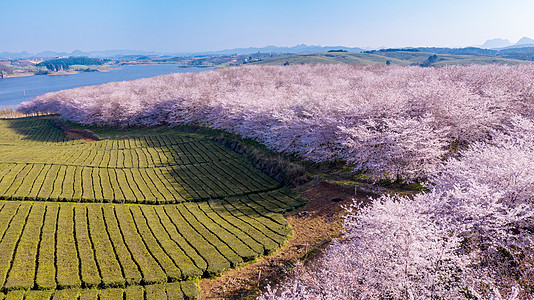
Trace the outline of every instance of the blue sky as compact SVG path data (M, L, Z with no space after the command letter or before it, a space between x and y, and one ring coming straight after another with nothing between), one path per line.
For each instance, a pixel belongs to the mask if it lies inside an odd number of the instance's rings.
M85 51L123 49L176 52L215 50L242 47L260 47L268 45L291 46L298 44L321 45L336 45L369 47L437 46L460 47L481 44L488 39L499 37L515 42L525 35L534 39L534 0L414 0L410 1L378 0L373 1L347 0L285 0L255 1L233 0L229 1L133 0L0 0L0 51L22 51L37 52L46 50L67 51L78 49Z

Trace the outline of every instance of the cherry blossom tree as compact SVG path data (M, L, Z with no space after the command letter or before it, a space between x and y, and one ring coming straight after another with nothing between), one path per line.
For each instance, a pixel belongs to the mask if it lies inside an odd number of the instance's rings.
M255 139L276 151L295 154L316 161L341 160L366 170L376 178L395 178L399 176L406 180L422 179L438 168L444 154L488 138L491 131L507 125L512 115L519 112L528 118L534 116L534 66L458 66L438 68L328 65L297 65L284 67L249 66L216 70L192 74L173 74L125 82L118 82L45 94L20 105L19 110L24 113L41 112L59 113L65 119L83 124L126 126L174 124L198 124L229 131L246 137Z
M529 293L518 284L531 284L534 279L531 256L534 251L534 122L517 116L512 118L510 125L499 131L492 132L490 141L473 143L457 157L451 158L429 178L429 191L412 197L383 196L375 200L370 206L357 209L356 205L351 206L345 220L345 233L343 239L332 244L316 268L300 267L291 281L287 283L279 290L269 288L259 299L367 299L371 298L410 299L455 299L459 298L494 299L516 299L529 298Z
M112 83L45 94L20 105L18 109L24 113L48 112L60 114L62 118L83 124L125 126L145 126L195 124L220 129L253 139L280 153L289 153L315 161L343 160L348 165L365 172L376 180L383 178L421 181L428 183L428 191L411 197L382 196L367 207L357 209L353 206L345 221L346 235L330 247L316 269L300 268L296 277L283 289L267 292L262 298L302 299L377 298L399 299L458 298L503 299L525 298L524 284L534 281L533 256L534 206L534 64L517 66L453 66L434 68L382 66L325 65L251 66L215 70L192 74L173 74L132 81Z

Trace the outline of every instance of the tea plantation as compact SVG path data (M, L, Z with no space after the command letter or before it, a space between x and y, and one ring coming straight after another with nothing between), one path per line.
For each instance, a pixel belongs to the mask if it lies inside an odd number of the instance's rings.
M44 116L0 120L0 299L189 299L199 297L195 281L203 277L211 277L272 252L284 245L291 234L291 229L283 213L303 204L303 200L295 197L277 182L257 170L243 157L215 142L207 135L186 132L178 128L162 130L145 129L93 142L67 138L54 119Z

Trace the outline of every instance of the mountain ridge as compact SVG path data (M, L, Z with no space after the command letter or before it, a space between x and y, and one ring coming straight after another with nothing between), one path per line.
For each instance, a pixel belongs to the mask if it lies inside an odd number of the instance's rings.
M534 39L533 39L526 37L522 37L519 41L515 43L511 43L508 39L496 38L488 40L483 44L479 46L480 48L487 49L499 50L504 49L520 48L527 47L534 47Z
M332 50L342 50L350 52L363 52L365 49L357 47L337 46L325 46L300 44L290 47L285 47L270 45L263 47L236 48L210 51L186 52L161 52L124 49L120 50L110 50L90 51L74 50L70 52L43 51L35 54L26 51L16 52L0 52L0 59L17 59L40 58L52 58L64 56L85 56L103 58L117 57L133 55L164 56L188 56L211 55L217 55L250 54L261 52L262 53L278 53L276 54L292 53L299 54L325 52Z
M205 56L242 55L258 53L289 54L301 54L322 53L334 50L341 50L349 52L358 53L367 51L367 49L358 47L336 46L325 46L300 44L290 47L285 47L271 45L260 47L236 48L210 51L192 52L162 52L122 49L120 50L108 50L90 51L74 50L70 52L43 51L35 54L26 51L16 52L0 52L0 59L47 59L59 57L74 56L84 56L98 58L114 58L118 59L130 56L169 56L182 57ZM526 48L534 47L534 40L527 37L523 37L517 43L512 44L509 40L498 38L487 40L483 45L476 47L454 48L424 47L406 47L401 49L419 49L425 51L433 51L451 53L476 53L490 55L495 53L485 53L496 51Z

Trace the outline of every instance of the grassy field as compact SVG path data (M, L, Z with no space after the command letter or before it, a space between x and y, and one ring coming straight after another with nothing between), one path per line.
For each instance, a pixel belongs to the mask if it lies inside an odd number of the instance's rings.
M68 138L52 117L27 117L15 119L0 119L0 226L0 298L13 299L98 299L166 299L195 298L198 293L195 281L203 277L211 277L273 252L286 243L291 234L291 228L282 214L303 204L302 200L294 197L277 182L257 170L246 159L212 140L210 136L182 131L178 128L117 130L109 138L89 143L83 140Z
M405 51L392 51L382 52L379 51L371 53L356 53L338 52L305 54L298 54L268 58L250 64L271 65L282 65L286 62L290 64L317 64L321 63L330 64L358 64L362 65L377 64L384 64L389 60L391 64L402 65L410 65L414 64L419 65L423 63L432 53ZM438 54L438 60L432 66L476 64L511 64L511 65L528 63L527 61L480 55L446 54Z

